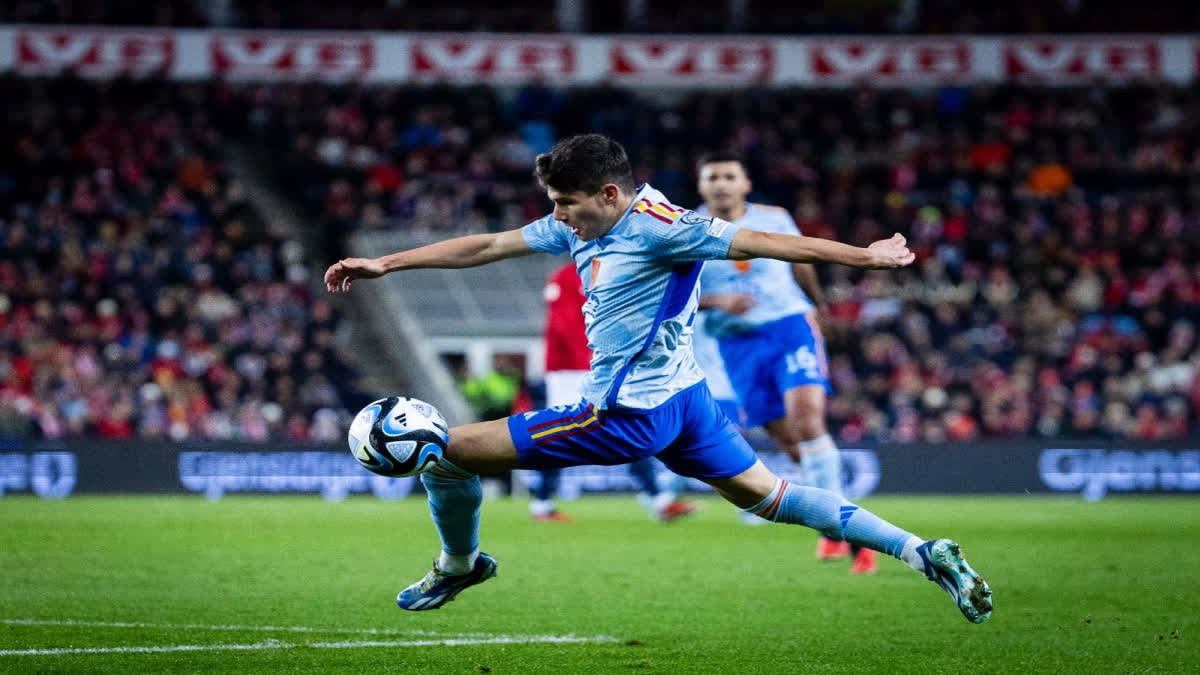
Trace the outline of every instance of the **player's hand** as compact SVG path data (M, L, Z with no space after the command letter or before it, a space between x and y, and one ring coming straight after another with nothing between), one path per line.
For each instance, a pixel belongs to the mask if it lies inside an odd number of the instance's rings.
M910 265L915 259L915 254L906 247L906 238L897 232L890 239L875 241L866 248L872 253L871 260L867 265L867 269L891 269Z
M346 258L330 266L325 273L324 280L328 292L335 293L348 291L354 279L373 279L384 275L387 271L378 259L354 258Z
M757 303L753 296L747 294L733 293L724 293L722 294L713 294L713 305L717 308L734 315L743 315L748 311Z

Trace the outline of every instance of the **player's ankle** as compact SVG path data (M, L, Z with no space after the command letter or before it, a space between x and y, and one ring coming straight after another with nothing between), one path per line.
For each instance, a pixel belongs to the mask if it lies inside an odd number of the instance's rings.
M911 536L905 543L901 552L898 557L901 561L908 565L918 572L925 573L925 563L916 549L925 541L916 536Z
M478 549L467 555L456 555L450 554L444 551L440 553L437 565L438 570L446 574L455 575L466 574L472 570L479 555Z

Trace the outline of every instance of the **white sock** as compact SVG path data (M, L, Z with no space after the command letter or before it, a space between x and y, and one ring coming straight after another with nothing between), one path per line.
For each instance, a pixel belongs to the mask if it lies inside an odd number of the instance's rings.
M529 508L531 516L544 516L548 515L556 510L555 503L551 500L532 499Z
M468 573L472 570L479 554L477 550L468 555L451 555L442 550L437 563L437 568L442 572L453 575L459 575Z
M676 499L676 495L672 492L662 491L657 495L649 500L649 508L656 514L662 511Z
M826 434L815 439L798 443L797 447L801 455L801 466L804 472L806 483L811 486L831 491L838 495L842 495L841 474L841 463L839 451L831 436Z
M923 574L925 573L925 565L923 560L916 550L916 548L925 542L916 536L911 536L905 543L902 551L899 557L901 561L905 563L917 571Z

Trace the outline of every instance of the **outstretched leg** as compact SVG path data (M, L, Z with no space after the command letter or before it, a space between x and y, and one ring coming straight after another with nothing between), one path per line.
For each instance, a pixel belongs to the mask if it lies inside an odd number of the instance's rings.
M825 424L826 392L825 383L819 383L803 384L788 389L783 396L785 416L770 423L766 427L772 438L800 464L807 485L842 495L841 459L839 451ZM876 572L875 552L841 540L824 535L819 539L816 557L820 560L834 560L854 556L851 572L868 574Z
M510 439L505 419L457 427L451 430L449 447L436 466L421 475L421 481L426 490L432 518L442 542L442 550L432 569L422 579L403 590L397 597L397 603L401 608L414 611L438 609L468 587L481 583L496 575L497 563L492 557L478 550L478 538L482 497L479 473L493 473L518 467L518 455Z
M804 525L817 530L828 537L845 540L860 546L892 555L935 582L949 593L967 619L976 623L986 620L992 611L991 592L987 584L962 558L958 545L947 539L925 541L827 490L790 484L778 478L759 461L751 468L734 477L708 480L717 492L740 508L770 521Z

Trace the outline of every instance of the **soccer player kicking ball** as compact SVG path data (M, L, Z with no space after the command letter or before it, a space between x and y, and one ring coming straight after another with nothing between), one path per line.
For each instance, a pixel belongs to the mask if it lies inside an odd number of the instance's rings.
M588 374L592 353L589 347L582 309L587 297L574 263L567 263L553 272L545 288L544 296L547 306L545 332L545 376L547 407L575 405L580 399L580 390ZM647 457L626 466L640 493L639 497L652 518L664 522L670 522L693 514L698 509L693 502L679 499L673 490L664 490L659 487L653 458ZM535 520L554 522L571 522L572 518L559 510L552 501L562 469L548 469L539 472L539 479L530 504L531 517Z
M690 327L699 304L697 283L703 260L769 258L791 262L834 262L875 270L908 266L914 257L899 234L862 248L822 239L756 231L677 207L649 185L635 186L626 152L616 141L598 134L567 138L537 158L535 174L554 204L553 213L518 230L460 237L374 259L349 258L333 264L324 275L328 291L348 291L354 281L414 268L464 268L536 252L570 253L588 291L584 315L595 355L577 405L547 409L453 428L444 455L421 477L443 548L430 573L398 594L397 604L407 610L433 610L496 574L497 561L477 548L482 493L478 476L516 469L544 469L586 464L622 465L653 454L677 474L703 480L731 503L768 521L806 525L828 536L893 555L945 589L968 620L982 623L992 612L990 588L963 558L957 544L947 538L925 541L824 489L788 484L769 471L713 401L690 349Z
M838 449L825 426L825 404L829 386L826 350L815 316L816 304L824 301L812 265L769 259L753 260L721 260L706 264L702 273L700 307L705 311L704 330L718 341L722 359L745 416L745 427L763 426L778 446L800 463L807 484L842 495L841 463ZM714 153L700 159L698 190L705 203L696 212L706 216L710 215L744 228L789 235L800 235L798 227L785 209L746 202L752 186L741 158L731 153ZM817 558L825 561L850 556L851 544L824 536L818 541ZM874 550L854 546L851 573L872 574L877 568Z

